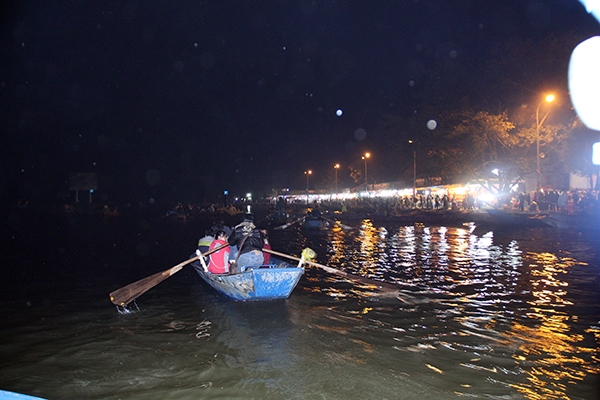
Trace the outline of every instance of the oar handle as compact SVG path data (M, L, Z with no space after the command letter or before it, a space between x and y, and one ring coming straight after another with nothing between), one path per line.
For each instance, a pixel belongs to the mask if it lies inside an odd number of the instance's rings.
M375 285L385 290L394 291L398 291L398 287L395 285L358 276L318 263L306 260L304 260L304 264L312 265L320 268L330 273L342 276L348 279L352 280L359 281L366 284ZM267 249L263 248L263 252L266 252L275 255L288 258L293 260L300 261L301 258L278 252L271 249Z
M172 275L180 271L183 267L184 266L193 262L194 261L199 260L199 256L197 255L193 257L174 266L167 270L163 272L163 274L167 275ZM203 257L211 254L220 250L230 245L226 243L221 245L202 254Z

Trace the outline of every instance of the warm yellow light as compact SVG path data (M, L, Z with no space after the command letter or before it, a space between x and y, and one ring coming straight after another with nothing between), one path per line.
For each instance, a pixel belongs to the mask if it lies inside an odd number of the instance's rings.
M553 102L555 99L555 95L553 94L549 94L545 97L545 101L549 103Z
M339 164L335 164L334 167L335 169L339 169L340 167L340 165Z
M366 152L368 153L364 153L366 154L362 157L362 159L366 159L370 157L370 153Z
M309 171L305 171L305 174L309 175L312 174L312 170L307 170Z

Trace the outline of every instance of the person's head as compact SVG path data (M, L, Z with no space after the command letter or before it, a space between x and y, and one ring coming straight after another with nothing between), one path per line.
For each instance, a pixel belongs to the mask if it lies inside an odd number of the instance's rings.
M220 222L216 222L211 229L216 233L216 232L221 231L224 229L224 224Z
M215 239L224 240L226 241L227 240L227 236L225 232L223 230L219 230L215 232L215 236L214 234Z
M250 213L246 213L248 214L245 214L244 218L244 222L254 222L254 215Z

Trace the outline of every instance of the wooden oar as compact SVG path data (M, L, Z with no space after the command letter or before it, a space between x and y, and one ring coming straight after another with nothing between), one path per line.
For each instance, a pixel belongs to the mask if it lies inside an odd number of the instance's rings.
M113 304L125 307L125 306L139 297L147 291L181 270L184 266L193 262L194 261L199 259L199 256L195 256L168 269L137 281L114 291L110 293L110 299ZM230 245L226 243L202 254L202 256L206 256Z
M304 259L304 263L310 265L320 268L330 273L338 275L350 280L362 283L363 284L376 286L379 290L389 292L396 292L400 290L396 285L384 282L374 280L366 278L351 274L345 272L325 265L310 261ZM274 255L288 258L294 260L299 261L302 259L297 257L278 252L270 249L263 248L263 252L266 252Z
M276 227L273 229L278 230L285 229L293 225L301 220L302 220L306 217L302 217L292 222Z
M353 227L343 224L341 221L339 223L342 228L343 229L347 230L354 229ZM325 220L326 220L335 225L337 221L333 220L323 217L321 217Z
M256 227L257 226L264 221L271 217L276 213L274 212L272 213L271 213L266 216L260 220L255 223Z

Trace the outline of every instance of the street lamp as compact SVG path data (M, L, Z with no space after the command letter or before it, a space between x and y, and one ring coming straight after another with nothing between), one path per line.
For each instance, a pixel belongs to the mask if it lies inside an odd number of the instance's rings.
M416 160L416 150L414 150L413 153L413 202L416 197L416 165L417 167ZM408 140L409 144L414 144L413 140Z
M307 181L306 186L306 190L307 206L309 203L309 177L312 173L312 170L308 170L304 172L306 175Z
M536 131L537 153L537 191L539 192L541 188L541 176L540 153L540 129L542 125L548 116L549 114L549 110L540 122L539 117L539 111L541 106L544 102L549 103L553 102L555 100L555 96L552 94L548 94L542 102L541 101L536 110Z
M339 163L334 165L335 173L335 186L336 200L338 197L338 171L340 167Z
M362 158L364 160L365 166L365 188L367 192L368 190L368 184L367 165L367 160L370 156L370 153L366 152Z

